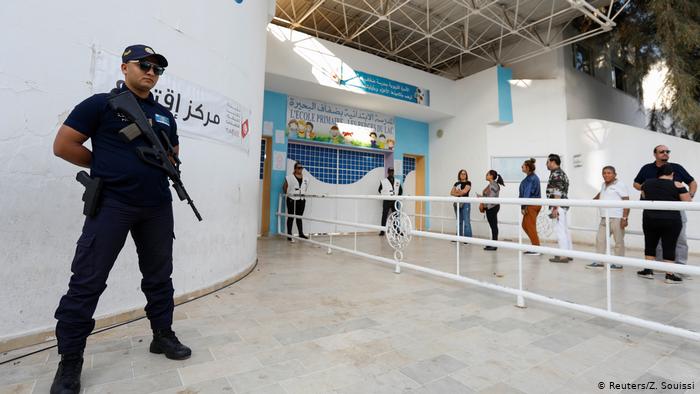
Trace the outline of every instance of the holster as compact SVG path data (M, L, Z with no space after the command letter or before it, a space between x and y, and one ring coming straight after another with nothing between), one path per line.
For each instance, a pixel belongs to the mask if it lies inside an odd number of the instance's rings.
M102 188L102 179L98 177L90 177L86 171L80 171L76 176L76 180L82 184L85 188L82 198L84 205L83 214L89 217L94 217L98 212L100 207Z

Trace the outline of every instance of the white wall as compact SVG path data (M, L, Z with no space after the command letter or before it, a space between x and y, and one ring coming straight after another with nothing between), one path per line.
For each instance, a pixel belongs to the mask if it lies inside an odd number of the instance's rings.
M598 119L625 124L641 128L645 127L647 123L647 116L636 97L621 91L603 82L597 78L574 69L571 65L572 52L570 47L563 48L566 89L566 98L568 119ZM598 72L609 73L609 69L599 69Z
M176 295L195 291L234 276L249 267L256 259L256 223L258 219L254 207L258 199L258 161L262 108L268 2L246 1L241 5L229 0L210 1L205 5L184 0L144 2L133 0L116 3L103 3L84 0L69 2L49 2L33 0L9 0L0 4L0 35L5 37L0 65L0 107L4 108L0 129L0 183L5 191L0 194L1 263L0 306L0 340L53 328L53 314L60 297L67 289L71 261L83 221L81 197L82 187L74 179L78 168L53 156L52 143L56 131L76 104L91 94L92 67L96 51L104 51L117 55L129 44L147 43L167 56L170 64L167 72L232 98L251 108L251 152L209 142L181 138L183 178L205 220L199 224L186 204L175 201L175 224L174 279ZM111 315L144 306L145 300L139 289L140 277L133 242L129 239L111 274L106 292L101 298L96 316Z
M551 51L524 61L507 66L513 70L513 79L551 79L563 77L564 73L564 50L571 50L567 47Z
M489 161L487 131L487 124L498 120L498 98L496 69L492 68L455 82L457 92L454 97L457 113L453 118L431 123L429 135L430 175L430 187L429 194L433 196L448 196L460 169L467 169L471 182L480 180L488 169ZM436 203L431 203L431 215L438 215L444 210ZM431 229L440 231L440 221L434 219L431 223ZM445 216L449 216L452 208L444 208ZM436 135L439 129L443 130L442 138Z
M567 170L571 179L570 198L592 198L598 191L602 182L601 173L603 165L612 165L617 168L618 178L630 188L632 200L639 200L639 193L632 188L633 180L641 166L654 160L652 152L654 147L661 144L667 145L672 151L671 161L683 165L688 172L697 179L700 175L700 158L697 153L700 145L695 142L617 123L591 119L567 121L567 135L569 150L573 155L580 154L583 166ZM594 227L597 223L596 210L589 208L572 209L572 224L576 226ZM700 212L688 212L687 236L700 237ZM641 210L632 210L630 217L630 230L641 231ZM642 237L627 235L626 240L629 246L643 247ZM594 242L594 234L580 233L574 238L579 241ZM700 242L690 242L691 252L699 250Z
M542 157L552 153L558 153L563 159L562 166L566 172L570 166L571 156L568 151L566 140L566 105L564 101L564 82L559 78L549 80L528 80L511 83L511 92L514 122L508 125L487 127L489 165L490 158L495 156L504 157L522 156L529 157ZM499 213L499 220L514 222L519 220L519 206L511 205L503 205ZM518 197L519 189L519 182L509 183L501 189L501 197ZM499 230L503 237L517 237L517 227L501 225ZM485 171L481 171L478 178L479 191L486 185L484 180ZM477 227L483 234L488 234L488 226L484 224ZM547 178L540 176L543 198ZM538 169L546 169L546 163L539 160L535 163ZM504 171L499 168L493 168L497 171Z

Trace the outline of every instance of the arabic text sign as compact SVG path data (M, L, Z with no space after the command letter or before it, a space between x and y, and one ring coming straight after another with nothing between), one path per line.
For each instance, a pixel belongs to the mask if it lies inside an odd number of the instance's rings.
M287 132L290 139L302 139L335 144L342 144L361 147L392 150L395 144L395 117L373 112L291 96L289 96L287 106Z
M359 71L350 71L350 75L343 75L340 83L344 85L359 88L366 92L381 95L419 104L429 106L430 102L429 90L367 73Z
M155 100L172 112L176 120L178 128L178 134L196 138L207 139L243 147L247 147L248 120L251 114L250 110L234 100L227 97L166 73L159 80L158 84L152 91ZM114 88L116 81L125 78L120 71L121 60L117 57L109 55L102 52L97 55L93 87L95 92L107 92Z

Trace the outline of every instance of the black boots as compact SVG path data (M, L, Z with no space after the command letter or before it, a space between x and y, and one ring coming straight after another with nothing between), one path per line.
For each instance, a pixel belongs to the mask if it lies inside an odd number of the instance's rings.
M81 389L80 380L83 362L83 357L82 353L75 353L62 355L50 390L50 394L79 394Z
M163 354L169 359L178 360L183 360L189 358L191 355L191 349L181 343L171 329L153 329L153 340L150 345L150 353Z

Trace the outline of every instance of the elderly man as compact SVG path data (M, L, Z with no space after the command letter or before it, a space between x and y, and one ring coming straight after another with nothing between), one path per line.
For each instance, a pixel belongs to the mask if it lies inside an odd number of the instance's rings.
M596 252L600 254L606 253L606 244L607 240L606 227L606 209L609 220L609 233L614 237L615 243L614 252L616 256L625 256L625 245L624 241L625 229L628 225L629 208L601 208L599 212L601 219L600 219L596 242ZM599 192L593 199L616 201L629 200L629 192L624 183L618 181L615 167L611 166L605 166L602 171L602 176L604 181ZM589 269L603 268L606 266L598 262L593 262L585 267ZM622 265L611 264L610 268L614 270L622 270Z

